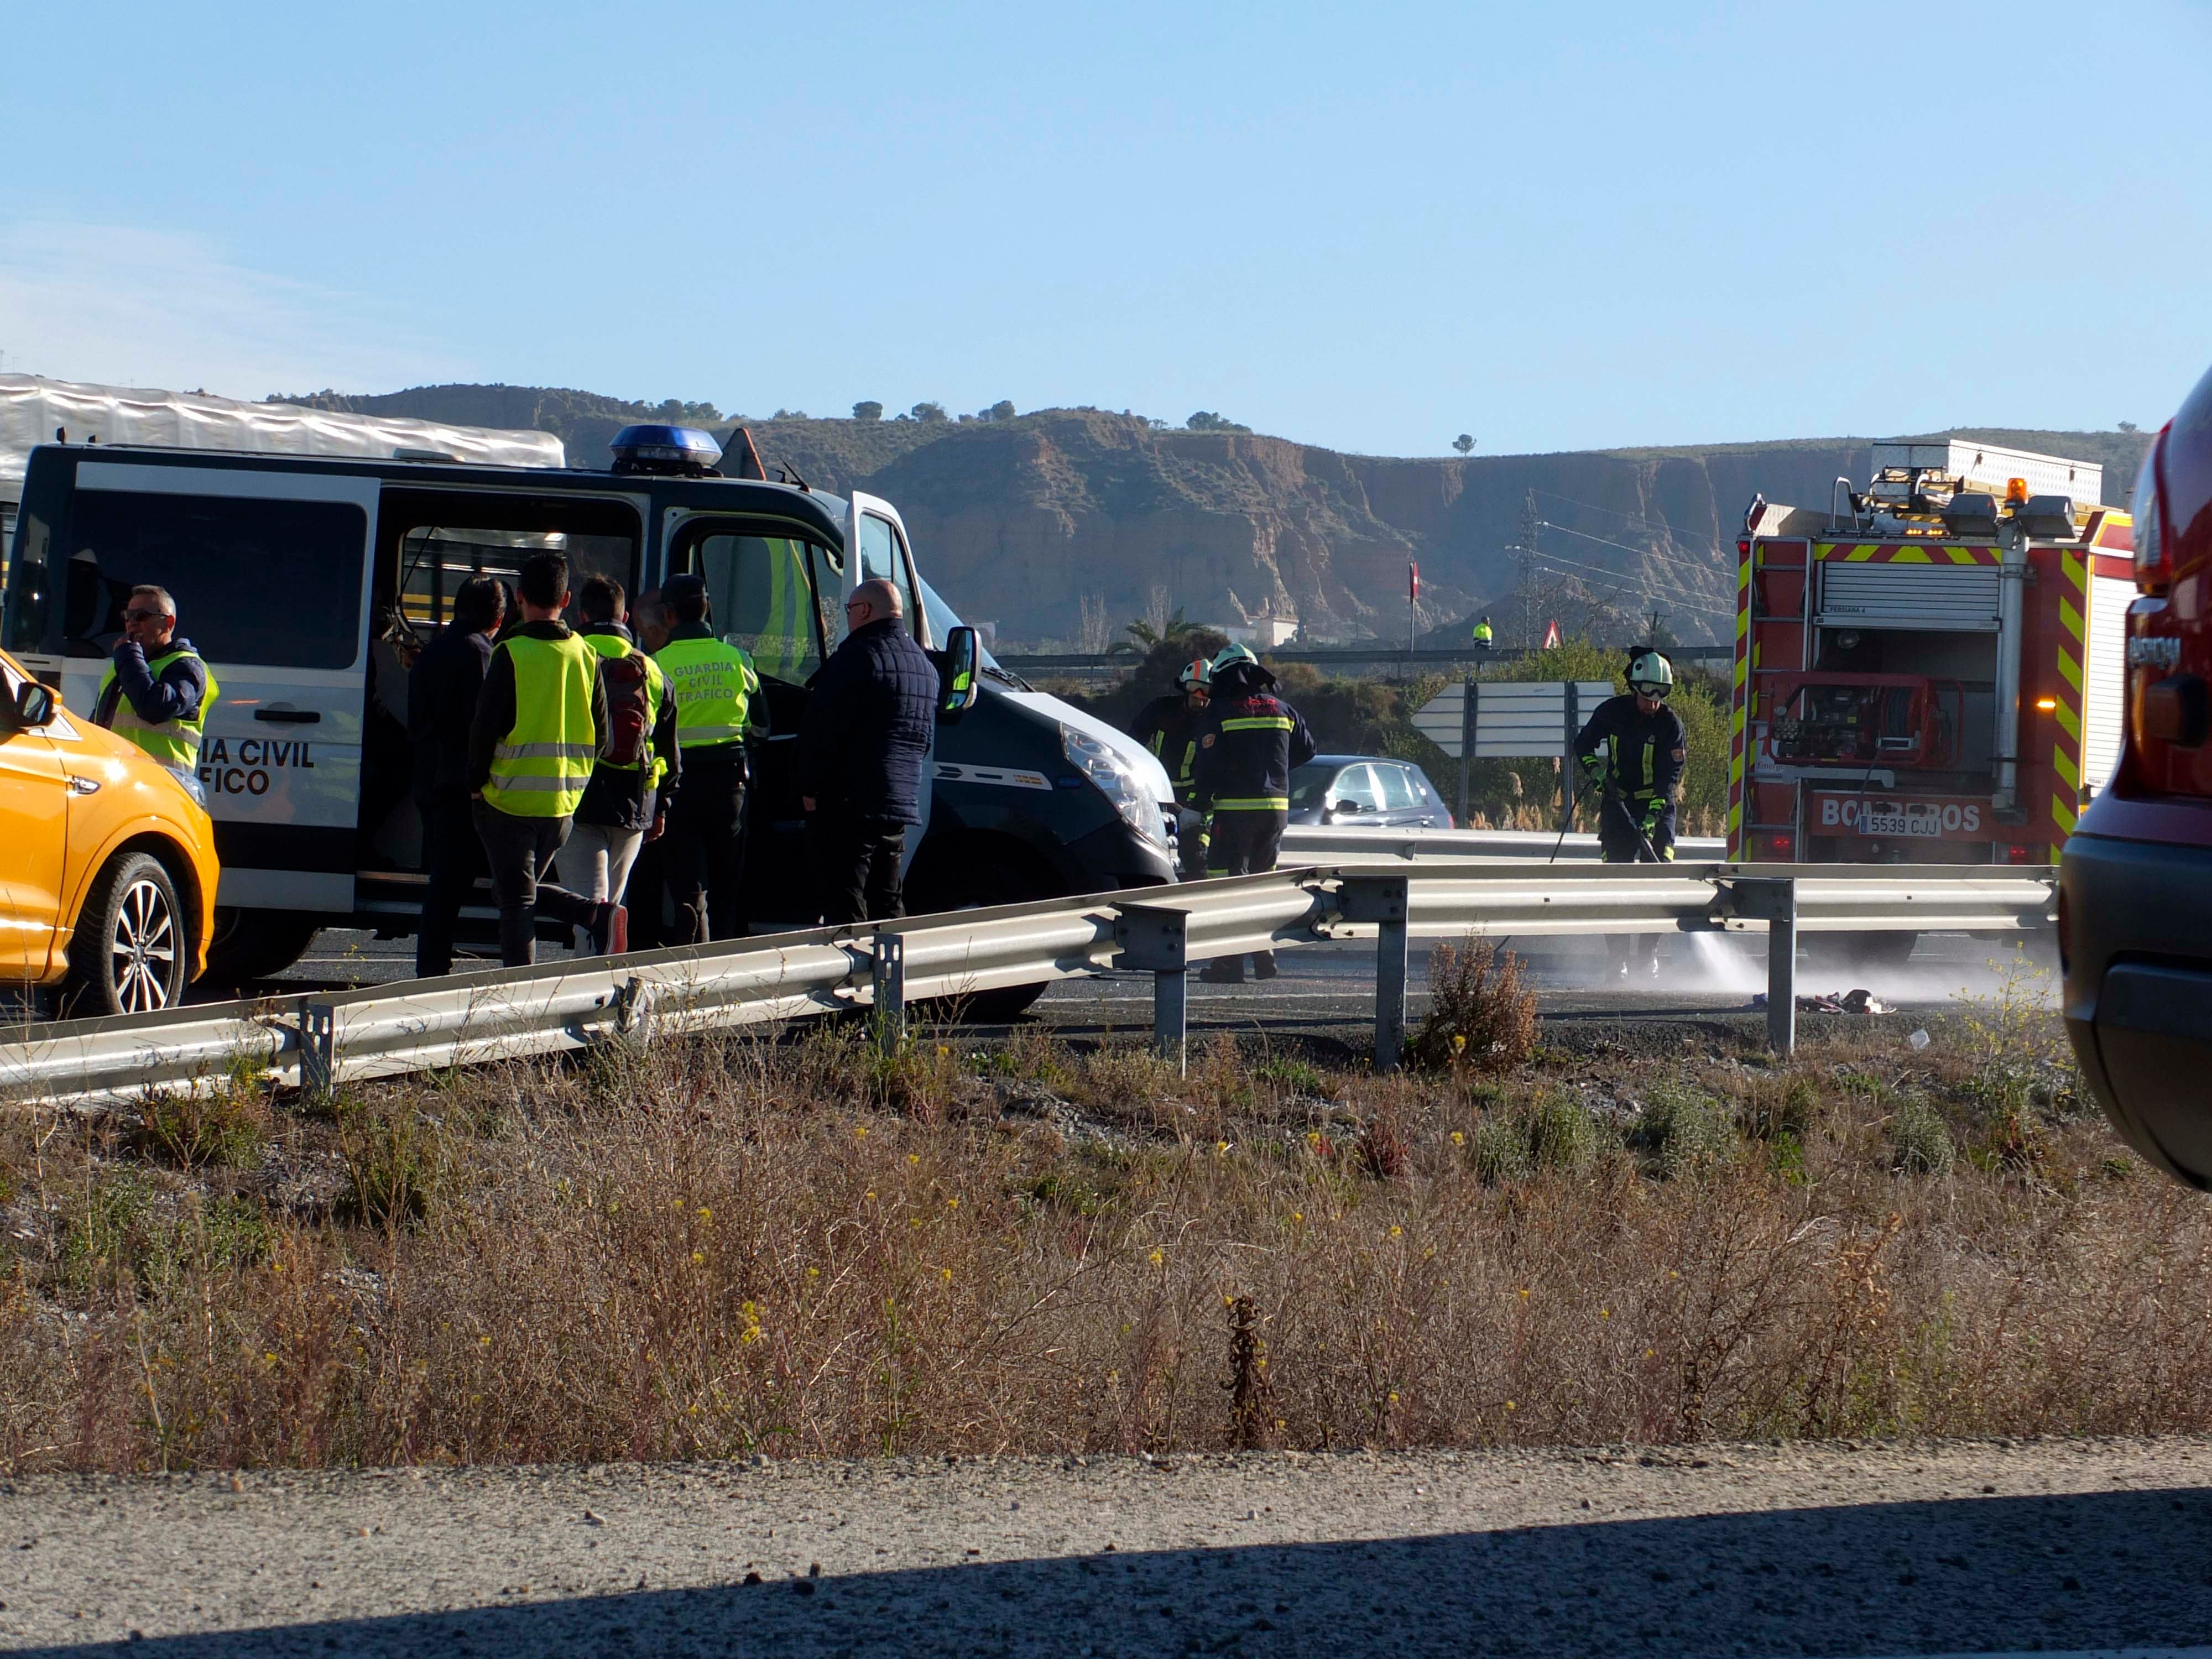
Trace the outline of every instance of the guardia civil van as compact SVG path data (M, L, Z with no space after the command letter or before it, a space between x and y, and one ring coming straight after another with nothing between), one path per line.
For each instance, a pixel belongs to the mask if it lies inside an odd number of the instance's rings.
M288 966L323 926L411 933L424 885L407 730L407 665L471 575L512 576L532 549L564 550L577 585L593 574L616 577L635 595L686 571L708 581L717 628L758 664L771 734L756 752L745 912L762 927L803 921L806 884L793 755L811 677L842 636L843 598L861 580L881 576L900 588L915 637L939 664L948 687L921 824L910 839L909 906L918 913L1172 881L1172 790L1156 760L1124 735L1004 673L921 577L903 521L888 501L718 473L719 447L703 432L635 427L619 435L610 468L470 463L409 449L390 456L293 456L79 441L41 443L28 453L0 622L0 639L72 709L88 711L132 586L155 583L175 596L181 627L221 681L199 763L222 866L211 974L248 980ZM1039 987L979 998L979 1010L1003 1018ZM483 891L463 920L487 925L495 914Z

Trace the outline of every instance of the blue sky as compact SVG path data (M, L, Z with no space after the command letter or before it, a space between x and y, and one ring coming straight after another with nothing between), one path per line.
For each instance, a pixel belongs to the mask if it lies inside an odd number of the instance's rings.
M2212 358L2211 13L2202 3L1808 5L1035 5L17 7L0 123L16 164L0 189L0 368L246 395L480 379L842 415L853 403L1123 406L1175 421L1203 408L1299 440L1373 453L1436 454L1468 431L1483 453L1990 425L2098 427L2161 422Z

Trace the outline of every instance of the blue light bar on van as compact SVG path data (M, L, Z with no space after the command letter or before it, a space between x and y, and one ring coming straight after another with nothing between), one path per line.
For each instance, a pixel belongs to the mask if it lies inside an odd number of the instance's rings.
M720 446L704 430L663 424L642 424L626 427L618 432L611 443L617 472L665 472L697 474L709 471L724 453Z

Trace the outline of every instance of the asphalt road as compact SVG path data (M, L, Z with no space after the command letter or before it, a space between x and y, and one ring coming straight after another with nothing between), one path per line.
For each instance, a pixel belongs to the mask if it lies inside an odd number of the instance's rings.
M178 1656L653 1654L1263 1655L1871 1655L2165 1650L2205 1640L2212 1627L2212 1439L2163 1440L1417 1455L771 1464L33 1480L0 1485L0 1647L40 1653L121 1648Z

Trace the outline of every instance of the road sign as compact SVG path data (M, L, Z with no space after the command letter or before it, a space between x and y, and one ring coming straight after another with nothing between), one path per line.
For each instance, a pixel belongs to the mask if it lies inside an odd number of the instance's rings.
M1415 728L1455 758L1559 757L1566 754L1574 735L1600 702L1615 694L1610 682L1469 682L1447 686L1414 715Z

